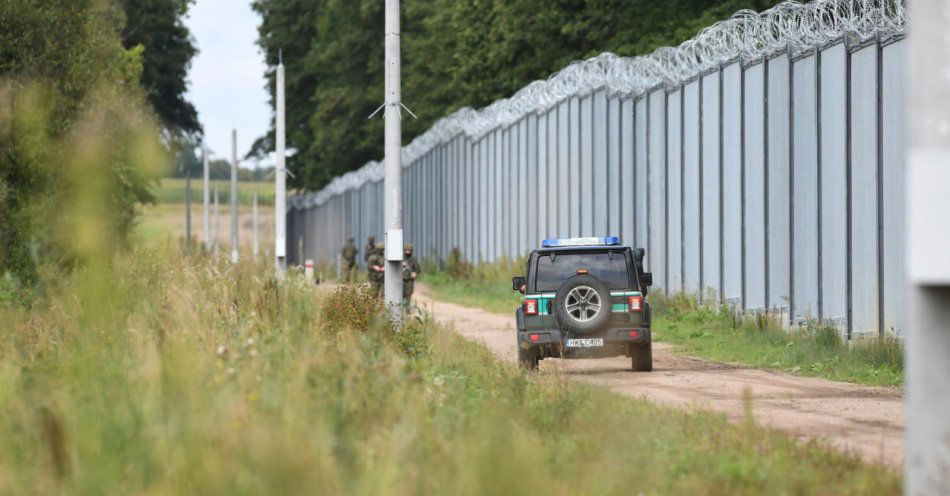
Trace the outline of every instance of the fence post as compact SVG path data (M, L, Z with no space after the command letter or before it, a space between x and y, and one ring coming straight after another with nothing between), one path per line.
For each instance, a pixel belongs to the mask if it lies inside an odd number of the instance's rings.
M905 251L907 274L907 311L908 321L906 351L907 411L906 494L950 494L950 414L950 332L950 229L950 218L944 214L950 209L950 197L945 193L950 181L950 136L946 131L944 123L950 121L950 90L942 76L950 69L950 48L944 35L950 23L950 13L942 0L918 0L910 4L914 24L908 51L910 61L908 101L909 105L908 137L909 141L906 182Z

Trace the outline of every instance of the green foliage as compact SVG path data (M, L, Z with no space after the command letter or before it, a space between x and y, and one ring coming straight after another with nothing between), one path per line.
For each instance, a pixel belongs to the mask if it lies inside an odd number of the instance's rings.
M28 2L0 1L0 151L0 272L28 285L36 281L42 264L69 264L100 255L122 245L134 222L137 204L153 199L149 190L163 156L149 110L145 108L138 81L142 70L142 47L124 49L118 34L123 12L109 1L40 0Z
M700 29L741 9L763 10L779 0L529 0L403 0L402 5L402 100L420 118L403 120L405 143L426 130L438 119L464 106L479 108L512 94L534 80L545 78L573 61L609 51L628 56L648 53L659 47L675 45L695 35ZM287 162L296 175L293 185L318 190L334 176L361 166L369 160L382 158L382 118L366 119L383 101L383 2L372 0L254 0L253 7L263 16L258 38L269 66L276 66L280 49L288 68L286 85L288 144L298 152ZM257 141L251 154L263 154L273 150L273 132ZM274 69L268 71L269 89L273 89Z
M777 317L761 312L746 317L726 307L702 306L695 303L695 299L687 295L666 296L658 293L649 295L654 309L654 333L656 340L675 343L679 351L715 360L735 362L758 367L778 369L797 374L872 385L900 385L903 381L903 351L901 342L892 337L860 339L849 344L842 340L839 330L830 326L810 323L785 330Z
M54 282L47 299L31 309L0 306L0 480L0 494L634 494L895 494L901 491L900 473L885 467L865 465L853 457L749 423L733 426L720 416L669 409L573 381L555 373L526 374L510 363L501 363L481 345L464 340L421 316L413 317L399 336L380 328L358 330L326 329L321 319L326 293L292 274L279 282L268 262L237 264L158 249L121 254L102 266L83 267Z
M328 332L356 331L361 332L371 330L374 318L382 312L383 306L382 300L376 296L374 291L366 284L343 284L329 294L322 305L322 324Z
M513 276L524 275L526 264L525 258L514 260L503 259L491 264L473 265L463 259L459 252L458 256L450 256L444 270L439 270L435 267L424 269L421 279L432 291L434 296L444 301L471 307L482 308L497 313L510 314L520 305L522 294L511 289L511 280Z
M184 98L187 91L187 74L192 58L198 53L183 19L194 0L121 0L126 19L121 34L124 47L143 47L141 81L150 102L163 126L174 134L201 134L201 128L195 108Z

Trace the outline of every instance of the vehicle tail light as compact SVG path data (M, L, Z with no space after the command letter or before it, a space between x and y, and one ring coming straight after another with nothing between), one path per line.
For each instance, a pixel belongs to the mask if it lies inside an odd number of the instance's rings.
M643 304L643 300L642 296L636 295L638 296L630 296L628 299L628 312L638 312L642 311Z
M640 336L640 331L638 330L630 330L628 334L628 337L632 339L638 339Z
M529 299L524 301L523 306L525 316L526 315L538 315L539 311L538 306L538 300Z
M529 337L530 341L533 342L538 342L540 339L540 334L530 334Z

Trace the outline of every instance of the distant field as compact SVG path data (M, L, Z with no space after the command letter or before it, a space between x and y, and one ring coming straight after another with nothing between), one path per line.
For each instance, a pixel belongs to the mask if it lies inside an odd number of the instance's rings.
M165 178L154 192L157 198L157 204L144 206L136 228L137 237L148 244L165 241L169 239L176 240L184 239L186 231L185 179ZM239 245L242 251L251 250L253 229L252 200L253 191L257 191L259 196L259 245L262 252L269 251L273 245L273 210L274 184L269 182L239 182ZM230 185L228 181L212 181L212 187L219 187L220 219L220 249L225 253L230 251L231 222L230 217ZM203 202L201 180L192 180L191 238L194 243L204 243ZM210 223L211 237L215 236L215 222L212 207Z
M271 180L267 182L238 182L238 200L240 205L251 205L253 192L258 192L259 205L273 205L274 199L274 184ZM186 181L182 178L164 178L154 192L159 204L180 203L185 203ZM223 204L230 204L230 180L212 180L211 186L212 199L214 188L219 188L219 201ZM192 179L192 201L198 203L203 201L202 179Z

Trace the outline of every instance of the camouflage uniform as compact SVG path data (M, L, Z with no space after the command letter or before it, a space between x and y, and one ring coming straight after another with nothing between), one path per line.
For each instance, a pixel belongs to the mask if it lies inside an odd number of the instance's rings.
M343 248L341 253L342 257L342 276L344 282L351 282L355 275L354 271L356 264L356 259L358 251L357 247L354 242L353 238L349 238Z
M414 290L414 284L415 280L421 273L421 266L413 255L413 246L409 244L404 247L404 259L402 263L403 291L403 298L404 302L409 303Z
M383 288L385 272L385 259L383 253L383 245L380 243L375 245L372 255L368 257L367 264L368 278L372 288L377 297L381 297L383 293ZM382 270L374 270L377 266L382 268Z
M368 237L366 246L364 248L364 255L363 253L364 262L368 262L369 258L372 256L375 251L375 238L372 236Z

